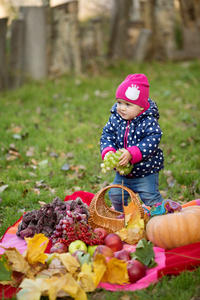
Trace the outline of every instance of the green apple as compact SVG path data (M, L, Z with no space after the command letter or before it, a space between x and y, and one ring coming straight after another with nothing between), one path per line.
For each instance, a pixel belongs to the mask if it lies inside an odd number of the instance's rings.
M91 255L89 256L93 257L93 255L98 245L92 245L94 246L89 245L87 249L87 252Z
M72 254L76 251L78 250L82 250L86 252L87 252L87 247L86 243L82 242L84 241L78 240L74 240L76 241L71 242L68 248L69 253Z

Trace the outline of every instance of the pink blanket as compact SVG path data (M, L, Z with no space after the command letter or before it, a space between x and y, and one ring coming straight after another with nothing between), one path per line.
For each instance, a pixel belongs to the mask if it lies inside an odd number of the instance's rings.
M158 247L154 247L155 255L155 261L159 264L154 268L148 269L145 277L133 284L120 285L105 283L100 283L98 287L113 291L127 290L132 291L148 287L152 283L156 283L162 276L167 275L175 275L179 274L185 270L195 270L196 266L200 266L200 242L196 243L166 251L163 249ZM6 248L11 247L16 247L22 254L26 249L26 244L25 240L16 236L16 233L18 225L21 220L21 217L17 222L7 229L5 233L0 242L0 246L2 246ZM74 193L70 196L66 196L65 201L79 197L86 203L89 205L94 195L94 194L82 191ZM9 286L0 286L0 300L4 295L4 299L8 299L12 297L16 293L16 289ZM126 244L125 243L124 248L131 252L135 251L136 244L135 246ZM4 249L0 247L0 254L4 254ZM46 253L49 253L50 243L46 250ZM197 205L198 200L193 200L196 202L192 205Z

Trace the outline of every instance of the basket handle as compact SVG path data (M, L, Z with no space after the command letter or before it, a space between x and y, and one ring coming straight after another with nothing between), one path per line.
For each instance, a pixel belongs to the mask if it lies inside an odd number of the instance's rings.
M119 188L123 189L128 192L130 196L132 201L137 205L139 206L141 217L144 218L144 213L143 208L140 202L140 201L135 193L130 189L123 185L123 186L118 184L115 184L107 186L106 187L99 191L99 195L98 196L102 195L104 200L104 196L107 190L113 188Z

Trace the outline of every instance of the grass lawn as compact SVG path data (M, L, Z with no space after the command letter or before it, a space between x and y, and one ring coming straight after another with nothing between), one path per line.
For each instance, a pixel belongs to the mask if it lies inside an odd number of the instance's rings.
M57 196L61 199L77 190L82 190L95 193L104 186L112 182L115 174L112 170L104 175L100 169L101 160L99 142L102 130L110 115L109 111L115 100L115 92L117 87L126 76L131 73L145 73L149 79L150 87L150 97L157 102L160 113L160 125L163 131L163 136L161 142L165 158L165 169L160 172L160 189L164 197L183 203L200 198L200 121L200 61L176 63L147 63L139 65L132 63L118 62L99 68L96 74L88 72L82 76L76 77L70 73L62 77L43 80L36 82L29 82L15 91L8 91L0 94L0 233L1 237L7 228L20 218L23 212L40 208L40 201L49 203ZM200 282L200 269L195 272L186 272L177 277L169 278L165 277L156 285L140 291L121 293L116 292L100 291L88 294L88 299L177 299L197 299Z

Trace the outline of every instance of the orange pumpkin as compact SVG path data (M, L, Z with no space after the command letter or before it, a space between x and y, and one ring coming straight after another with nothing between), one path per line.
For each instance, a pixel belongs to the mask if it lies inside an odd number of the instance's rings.
M171 249L200 241L200 206L192 206L184 208L179 212L173 213L157 216L152 217L148 222L146 228L146 232L148 240L152 241L154 246L157 246L166 249Z

